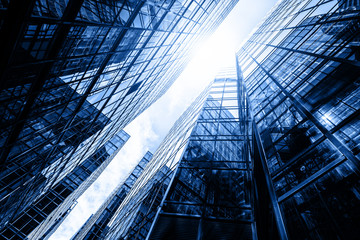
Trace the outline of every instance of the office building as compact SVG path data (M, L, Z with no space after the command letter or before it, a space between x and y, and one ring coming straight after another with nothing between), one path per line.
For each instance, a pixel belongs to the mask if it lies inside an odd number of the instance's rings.
M23 128L21 141L13 146L9 156L12 160L4 165L0 174L1 178L0 183L1 189L0 194L1 198L0 203L0 225L1 227L10 219L15 216L24 209L36 199L40 193L53 184L57 180L68 173L79 163L79 159L85 159L91 156L83 151L74 152L74 150L84 145L89 137L103 129L109 118L103 114L93 105L86 100L80 109L75 110L77 106L74 102L69 102L65 109L59 108L59 104L66 103L71 96L80 97L72 88L66 85L63 85L55 89L48 90L49 96L43 99L43 105L39 105L36 111L39 115L29 118L28 124ZM70 120L71 116L77 110L76 116L65 131L66 121ZM93 122L91 118L93 114L99 114L99 118ZM92 147L99 150L102 146L99 144ZM57 84L64 83L60 79L56 79ZM63 138L59 143L57 138L62 136ZM103 140L104 142L110 137L106 136ZM2 132L2 136L5 136L6 132Z
M140 176L106 225L105 239L357 239L359 235L360 197L359 173L360 135L359 131L360 21L359 3L355 0L283 0L278 3L236 54L236 71L227 70L205 90L175 124ZM192 2L183 9L181 2L136 1L112 5L106 2L82 3L69 2L69 7L62 7L65 3L55 2L54 6L44 1L34 3L33 20L51 19L51 24L27 30L29 36L32 32L39 38L27 44L17 41L16 45L6 50L1 58L10 69L0 72L2 78L10 80L2 82L7 87L4 99L8 102L5 123L10 126L5 133L3 160L10 162L13 151L24 144L22 152L40 149L47 154L42 166L30 168L40 172L45 169L47 173L36 176L47 176L55 166L48 156L63 154L66 161L58 161L62 167L86 159L74 153L86 148L86 154L92 154L102 146L98 141L124 125L159 97L178 74L186 60L184 44L171 45L162 52L156 45L166 29L178 26L166 21L172 16L188 18L187 13L200 20L204 15L197 15L193 8L213 9L210 2ZM75 121L75 116L82 107L93 112L97 117L91 119L98 128L88 136L65 134L49 124L36 130L42 100L46 110L56 112L63 103L46 96L54 91L53 83L62 84L68 87L71 101L77 103L70 119L58 125L67 130L84 123L86 118ZM89 22L96 22L104 28L110 18L112 29L121 28L124 36L113 34L116 48L100 49L85 56L94 59L71 65L70 60L83 58L71 52L66 44L81 45L84 41L74 36ZM46 142L34 146L19 138L28 136L22 129L37 131L52 130L51 134L39 135L45 139L53 137L55 147L46 153ZM17 12L13 5L1 4L3 8L24 15L15 21L14 32L5 32L13 16L9 14L2 23L1 36L18 37L16 29L26 29L19 22L26 14L26 5ZM51 182L39 179L39 187L28 189L29 194L54 185L58 179L52 178ZM120 11L105 17L94 13L94 9L115 10L121 5ZM146 25L140 34L127 30L139 23ZM142 18L145 11L150 17L160 13L160 18L153 17L149 23ZM25 73L27 77L18 82L10 77ZM138 39L138 45L126 44L122 39ZM71 68L87 66L85 70L73 70L62 66L62 60ZM140 15L137 19L133 14L121 15L123 8ZM38 69L36 64L26 65L29 59L36 59L35 63L44 64ZM25 57L17 58L11 53L15 49ZM44 31L55 36L51 43ZM16 71L16 66L24 66L24 72ZM92 34L89 28L84 34L84 38ZM222 2L219 8L231 9ZM93 107L82 106L87 100ZM174 36L166 39L184 41ZM23 182L28 182L31 176L26 175ZM38 75L36 84L30 79ZM97 46L105 41L91 42ZM177 54L170 51L175 45ZM55 8L57 13L49 14ZM122 53L115 58L117 51ZM134 47L133 51L124 50ZM49 91L38 91L43 88Z
M201 239L234 239L251 239L256 235L254 217L254 195L252 183L252 164L249 151L249 144L251 137L248 132L250 121L244 116L248 112L244 101L238 101L238 92L239 88L237 76L235 70L231 69L218 76L209 88L204 91L175 124L132 189L122 203L117 214L113 219L105 239L161 239ZM148 186L151 181L164 166L170 170L163 189L154 194L154 190ZM144 202L152 204L146 208L146 218L142 211L139 215L139 206ZM142 216L134 221L135 216ZM137 227L132 226L135 222Z
M67 1L19 0L6 0L0 2L0 101L0 224L0 228L17 218L26 209L37 201L38 197L52 187L74 169L98 151L131 121L160 97L174 81L187 62L191 51L201 39L215 29L235 5L238 0L212 1L208 0L198 1L193 0L155 1L151 0L117 1L71 0Z
M43 193L32 203L21 212L15 219L8 222L0 232L0 239L48 239L52 233L56 230L75 205L76 201L97 178L107 166L129 138L129 135L123 131L120 132L102 146L102 147L76 167L59 181Z
M170 168L164 166L159 169L156 169L156 173L151 177L141 189L141 193L131 197L131 201L126 203L124 207L122 207L123 201L113 214L112 218L108 220L106 231L100 238L101 239L123 239L124 237L127 239L144 239L150 229L152 222L155 217L157 208L160 204L168 186L173 172ZM75 238L77 239L100 239L95 237L90 238ZM112 225L113 222L116 226Z
M277 225L283 239L356 239L359 235L360 192L359 177L360 131L359 106L360 87L359 83L360 69L359 51L360 47L360 6L358 1L281 1L274 10L265 20L237 53L237 61L244 74L244 83L252 109L253 121L258 130L257 143L262 145L264 151L261 157L262 164L266 164L269 170L267 179L269 187L273 189L270 202L274 206L279 208L276 212Z
M108 229L108 224L123 200L126 196L135 182L143 171L145 167L152 157L153 153L147 152L130 174L125 181L120 184L106 200L98 210L95 214L91 215L90 217L77 233L73 236L72 240L81 239L100 239L104 237Z

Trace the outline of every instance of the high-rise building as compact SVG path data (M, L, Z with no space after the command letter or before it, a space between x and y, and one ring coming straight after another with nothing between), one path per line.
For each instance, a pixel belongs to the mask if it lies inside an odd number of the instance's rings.
M118 228L119 232L126 232L127 239L144 239L150 228L153 220L155 216L157 208L160 204L163 196L169 184L172 170L165 166L164 165L150 180L146 186L148 195L147 193L143 198L137 198L138 202L136 204L132 204L130 208L128 213L122 211L126 216L126 224L121 224L123 228L119 229ZM125 215L121 214L115 217L113 221L119 222ZM104 237L105 239L109 239L108 235L112 235L113 230L109 228L106 235ZM111 234L107 233L111 230ZM118 239L122 239L121 237Z
M237 0L213 1L180 0L168 1L144 0L117 1L97 0L56 0L52 1L36 0L6 0L0 2L0 130L0 228L10 221L15 221L20 214L37 200L40 195L98 151L132 120L159 98L174 81L188 60L190 51L206 35L214 30L236 4Z
M40 115L29 118L28 124L23 127L22 136L22 140L13 146L9 158L11 161L2 166L0 174L0 184L1 188L0 195L0 226L1 226L24 209L35 200L42 191L57 180L61 176L68 173L78 162L79 158L87 159L90 155L82 151L72 152L75 149L85 144L87 139L94 134L104 128L106 123L109 119L94 106L87 101L85 101L81 108L77 110L77 114L67 130L63 131L66 121L70 120L71 115L76 109L76 104L73 102L69 102L65 109L58 108L59 104L65 103L69 100L70 96L80 97L70 86L64 85L54 89L48 90L49 96L42 99L42 105L37 106L37 111ZM64 140L55 145L56 138L62 136ZM99 114L99 118L93 122L92 117L93 114ZM64 82L58 78L55 82L59 84ZM1 132L2 136L6 136L6 132ZM95 149L99 150L101 146L97 145ZM3 111L5 105L1 105L0 107ZM68 158L70 161L63 161ZM105 142L108 137L104 138Z
M283 0L278 3L236 54L236 70L226 70L205 90L175 124L140 176L106 225L105 239L356 239L359 235L360 197L359 169L360 165L360 100L360 21L359 0ZM222 19L235 2L185 1L122 1L115 3L104 1L74 1L64 2L30 1L20 6L15 0L8 3L3 1L0 6L7 14L1 22L2 47L1 64L8 68L0 70L3 106L1 167L4 174L1 211L12 213L6 223L21 224L14 220L19 214L36 208L42 199L35 196L44 189L52 189L62 182L56 167L74 170L100 149L118 131L159 97L173 81L186 61L188 40L197 38L196 30L203 33L206 29L219 23L213 19ZM5 181L13 173L23 182ZM62 216L66 216L71 205L62 210ZM19 196L20 201L12 203L15 196ZM63 88L66 94L56 93Z
M123 200L126 196L135 182L143 171L145 167L150 160L154 154L147 152L130 174L127 179L118 186L98 210L95 214L92 215L75 235L72 239L74 240L79 239L99 239L103 238L108 230L108 224L120 205Z
M268 166L267 183L272 190L270 203L280 209L276 212L278 228L282 231L282 239L310 239L355 239L359 237L360 189L359 179L360 155L360 109L360 86L359 82L360 70L360 9L359 1L346 0L332 1L292 1L284 0L279 3L237 53L237 61L244 74L244 83L252 109L253 121L258 130L256 137L257 144L262 146L263 150L261 157L262 164Z
M116 215L113 219L105 239L201 239L251 239L256 235L254 217L254 193L252 183L252 164L249 150L251 137L248 132L250 123L247 110L246 101L238 101L239 87L236 71L232 69L226 71L215 79L210 88L206 89L180 118L175 124L132 189L122 203ZM149 185L153 179L164 167L170 170L164 186L166 190L155 191ZM146 211L139 212L140 207L146 203Z
M74 206L78 198L97 178L107 166L129 138L129 135L121 131L107 142L98 150L76 167L43 193L32 203L17 215L15 219L8 221L4 228L0 232L0 239L47 239L59 226Z

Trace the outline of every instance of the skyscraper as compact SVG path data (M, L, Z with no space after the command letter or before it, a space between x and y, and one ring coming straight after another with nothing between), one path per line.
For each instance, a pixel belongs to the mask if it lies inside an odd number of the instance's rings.
M246 239L356 239L360 234L358 227L360 211L359 160L359 79L360 67L359 54L359 1L282 0L237 53L237 70L217 78L176 123L108 224L106 239L236 239L240 237ZM17 95L14 101L4 109L10 129L4 144L3 156L16 156L11 151L25 152L39 150L33 161L44 158L41 154L45 153L45 162L25 169L28 175L20 176L26 184L36 174L38 184L26 190L32 196L42 188L53 186L40 178L48 174L38 174L44 169L48 172L55 167L54 160L62 166L71 166L73 162L81 163L85 158L78 155L76 149L90 149L90 142L99 144L84 153L91 155L99 150L104 142L96 143L105 135L110 138L120 122L131 119L160 96L172 80L162 80L179 72L168 61L173 55L171 50L164 55L165 78L148 77L142 82L145 67L139 66L139 79L132 78L119 103L110 100L135 65L147 48L125 51L126 47L118 49L121 55L113 57L117 49L110 48L99 68L92 60L76 64L67 63L70 68L52 78L45 77L56 64L51 62L58 54L54 48L64 35L69 24L78 12L80 23L99 21L105 24L108 18L94 15L94 9L107 10L113 6L107 3L85 4L77 13L75 1L65 8L63 2L52 4L39 0L35 13L57 10L55 14L46 15L59 28L55 32L51 24L28 30L41 33L43 27L57 36L51 45L49 39L35 41L21 45L25 49L41 49L27 54L21 48L22 60L34 58L40 61L46 54L40 47L53 49L39 71L35 75L36 68L30 69L29 79L38 74L43 80L28 86L28 78L20 78L22 82L10 81L4 99L13 94ZM67 86L71 95L79 103L75 107L57 108L63 104L48 97L42 98L46 110L69 112L72 117L58 125L46 124L32 110L38 96L32 93L21 102L27 91L37 93L42 86L54 96L51 80L59 86ZM126 15L131 21L144 23L141 15L143 5L151 17L157 11L164 17L150 21L150 33L142 32L140 37L121 21L114 21L129 39L138 39L140 44L143 36L151 36L143 44L149 44L159 29L160 23L166 19L177 2L129 2L122 4L141 16ZM94 103L91 96L93 90L110 89L100 84L115 78L111 74L119 69L125 71L113 92L100 94ZM55 138L54 149L45 144L33 146L27 137L15 144L18 136L37 136L30 131L42 132L41 138ZM88 121L87 115L76 121L75 116L82 107L98 117L103 116L96 124ZM13 17L9 14L2 23L5 27L0 31L13 37L14 33L6 30L11 19L15 22L15 34L22 16ZM18 46L13 46L1 57L8 66L21 60L14 58L11 51ZM89 129L94 125L98 126L88 137L82 126ZM130 58L129 68L116 68ZM88 55L95 58L103 54L100 50ZM23 72L0 72L5 77ZM77 67L87 66L86 71L72 71ZM72 36L72 42L81 45L82 41ZM56 23L56 14L66 16ZM22 134L18 127L23 124L27 127ZM185 9L192 13L192 6L198 6L196 2ZM57 154L62 154L67 161L58 160ZM105 106L114 106L114 112L107 111ZM17 11L26 16L26 7ZM142 93L147 97L145 102L139 99ZM73 131L58 131L56 126ZM11 114L20 112L16 120ZM18 187L15 182L10 194ZM103 74L107 67L111 75ZM16 168L24 163L18 160ZM87 100L92 107L84 106ZM9 6L10 11L14 11L14 5ZM83 141L88 148L81 148ZM46 17L38 15L34 20ZM156 67L153 73L158 77ZM1 2L3 8L9 7ZM10 173L13 166L9 163ZM50 181L56 183L56 177Z
M76 203L78 198L97 178L107 166L129 138L129 135L122 130L107 142L98 150L76 167L43 193L39 197L12 220L7 222L4 229L0 230L0 235L1 239L47 239L58 227L69 213Z
M162 239L199 239L200 235L204 239L233 239L237 238L250 239L256 235L254 217L254 193L252 183L252 165L248 149L251 136L247 133L250 122L246 117L248 113L245 101L238 101L239 86L236 72L232 69L217 77L210 87L204 91L175 124L132 189L122 203L110 226L106 239ZM149 186L153 179L164 167L170 170L167 175L168 183L164 184L166 191L161 189L157 192ZM140 207L147 202L146 214L139 214ZM137 227L132 226L135 221Z
M118 186L99 209L96 213L92 215L75 235L72 239L100 239L105 236L108 229L108 224L123 200L126 196L135 182L141 174L151 158L153 154L149 152L147 152L130 174L127 179Z
M360 149L359 142L359 99L360 91L359 84L360 64L359 57L360 37L359 18L359 1L282 1L248 40L237 54L237 60L244 73L244 81L252 108L253 119L260 133L256 136L265 150L260 160L269 167L268 183L273 189L271 204L279 206L278 225L292 239L355 239L360 234L358 226L360 209L359 160Z
M6 0L0 2L0 53L0 114L1 118L0 145L0 227L16 218L21 212L32 204L46 188L50 188L73 169L98 151L125 126L161 96L176 78L188 60L190 50L207 34L213 31L234 6L237 0L227 0L220 3L208 0L198 1L155 1L151 0L117 1L71 0L67 1L19 0Z
M0 226L30 204L36 199L43 189L57 180L61 171L65 172L61 175L68 173L67 168L73 168L78 162L80 158L87 158L91 155L81 151L71 152L85 143L87 138L104 128L106 123L109 119L103 114L93 105L86 101L78 111L76 117L66 131L62 130L72 113L74 113L76 106L73 102L69 102L65 109L58 108L57 105L68 101L70 96L80 97L70 86L64 85L54 89L48 90L49 96L41 100L43 104L38 106L37 111L40 115L31 117L28 124L23 128L21 141L13 146L10 154L11 162L2 165L3 169L0 173L1 178L0 185L1 185ZM65 138L55 146L55 139L61 136ZM92 114L99 114L99 118L94 122L92 122ZM53 82L62 83L59 79ZM1 105L1 109L4 110L5 105ZM2 136L6 136L6 132L2 132ZM47 145L44 141L48 139ZM108 140L108 135L104 140ZM93 146L99 149L99 146ZM68 161L64 161L67 157Z

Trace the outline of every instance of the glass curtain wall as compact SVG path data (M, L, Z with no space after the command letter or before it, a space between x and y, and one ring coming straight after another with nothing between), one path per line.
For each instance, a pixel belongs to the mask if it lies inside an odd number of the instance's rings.
M248 149L250 141L248 123L243 112L246 108L239 109L238 92L238 81L234 70L232 76L228 75L217 77L212 85L210 92L189 138L187 146L179 163L170 187L162 202L161 206L148 239L232 239L252 239L256 236L254 219L252 181L252 165ZM239 114L243 116L239 122Z
M70 172L75 166L89 157L99 149L126 125L161 96L176 78L188 60L190 51L207 34L212 32L236 4L237 0L213 1L178 0L166 1L142 0L127 1L85 0L5 0L0 2L0 67L0 215L14 218L27 206L35 201L40 192L56 183L60 177ZM58 174L51 174L55 166L64 173ZM0 228L7 222L0 220Z
M104 238L109 228L108 224L115 213L135 182L139 177L148 163L152 159L153 154L148 151L129 175L124 182L121 183L107 199L95 214L92 215L80 229L72 238L72 240L78 240L82 239L91 240L100 239Z
M56 230L75 205L77 199L97 178L107 166L130 137L126 132L122 131L114 137L98 150L69 173L52 187L43 193L30 205L21 212L15 219L8 222L0 232L0 239L48 239L52 233Z
M359 174L360 138L359 103L360 89L359 85L360 63L359 53L360 45L360 22L359 1L284 0L279 2L237 53L237 61L244 74L244 83L252 109L255 142L260 151L257 157L268 170L267 183L274 190L269 202L274 208L279 207L277 225L282 231L281 239L355 239L359 237L360 195Z
M209 89L203 92L175 123L155 153L151 160L122 203L109 224L110 228L105 239L145 239L155 218L158 208L164 196L174 172L185 148L189 137L206 99Z
M251 142L251 122L248 117L248 108L244 97L245 93L241 87L235 69L227 70L212 83L194 102L175 124L134 186L120 207L117 215L113 219L106 239L236 239L240 237L244 239L257 239L256 226L254 218L254 200L253 169L250 152ZM165 168L170 170L167 178L162 179L163 186L157 194L154 190L154 177Z

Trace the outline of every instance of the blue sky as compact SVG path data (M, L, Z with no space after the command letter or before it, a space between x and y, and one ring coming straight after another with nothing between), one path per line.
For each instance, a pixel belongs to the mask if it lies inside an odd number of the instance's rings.
M235 57L235 52L241 45L251 32L261 21L266 14L278 0L240 0L234 9L220 26L214 34L204 41L198 49L193 53L193 57L184 71L165 95L154 104L124 129L132 136L120 152L97 180L78 200L78 204L59 228L50 238L50 240L69 240L85 222L91 214L95 213L98 208L118 184L125 179L128 174L148 150L154 153L162 140L165 136L175 121L197 96L209 83L214 77L220 68L234 65Z

